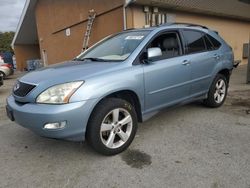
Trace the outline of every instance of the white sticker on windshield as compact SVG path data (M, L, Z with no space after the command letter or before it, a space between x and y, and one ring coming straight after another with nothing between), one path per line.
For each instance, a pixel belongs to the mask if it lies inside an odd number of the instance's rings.
M124 39L127 40L140 40L144 38L144 36L128 36Z

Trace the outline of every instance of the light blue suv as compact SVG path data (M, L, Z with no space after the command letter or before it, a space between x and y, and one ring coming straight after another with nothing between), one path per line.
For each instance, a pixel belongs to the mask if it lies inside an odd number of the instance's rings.
M106 155L113 155L121 152L129 146L134 138L137 128L137 122L143 122L164 108L176 105L183 104L197 100L203 100L205 105L212 107L220 107L226 99L229 81L234 61L232 49L217 33L203 26L188 24L169 24L145 29L129 30L107 37L71 61L58 64L30 73L19 79L13 89L13 93L7 100L6 110L10 119L44 137L77 141L82 141L86 139L95 150Z

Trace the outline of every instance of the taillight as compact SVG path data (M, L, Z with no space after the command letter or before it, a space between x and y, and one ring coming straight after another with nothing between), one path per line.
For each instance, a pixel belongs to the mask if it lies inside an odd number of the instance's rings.
M3 64L0 66L4 66L7 67L11 69L12 67L12 65L10 64Z

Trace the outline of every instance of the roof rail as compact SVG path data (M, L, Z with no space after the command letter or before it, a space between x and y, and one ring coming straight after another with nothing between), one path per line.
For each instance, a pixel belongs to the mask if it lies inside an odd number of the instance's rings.
M205 29L209 29L207 27L202 25L190 23L186 23L176 22L170 22L172 23L167 23L158 25L158 27L162 26L166 26L179 25L186 25L188 27L200 27Z

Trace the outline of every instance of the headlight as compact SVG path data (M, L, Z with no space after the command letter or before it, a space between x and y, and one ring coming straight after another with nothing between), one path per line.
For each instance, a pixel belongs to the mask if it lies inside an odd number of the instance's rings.
M36 101L37 103L52 104L64 104L69 103L70 98L75 92L84 82L85 81L76 81L78 82L74 82L57 85L51 87L46 90L38 96Z

